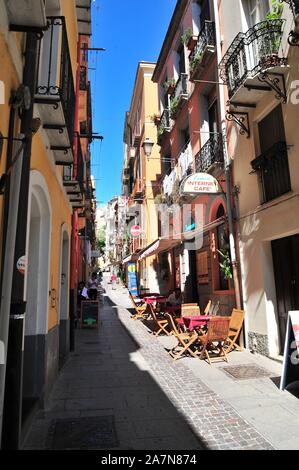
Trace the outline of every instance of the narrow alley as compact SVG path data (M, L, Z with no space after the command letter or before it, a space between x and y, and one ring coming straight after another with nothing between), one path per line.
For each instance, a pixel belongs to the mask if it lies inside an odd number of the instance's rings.
M277 448L235 410L231 404L206 385L206 380L210 380L208 366L202 372L202 379L198 377L195 364L203 361L187 358L173 362L165 350L162 339L153 337L144 323L131 320L128 308L130 304L126 289L119 285L114 291L109 283L105 282L100 302L100 328L94 330L76 329L76 350L63 368L44 411L38 411L24 446L25 449L103 449L122 450L153 449L160 450L247 449L273 449ZM270 427L275 425L275 412L273 406L273 396L277 393L287 412L287 406L293 409L293 425L298 426L295 415L297 400L288 393L282 394L273 383L272 398L269 392L264 404L272 406L273 421L267 423ZM259 379L260 387L269 387L270 378ZM284 434L282 441L291 436L293 431L291 425L288 435ZM229 378L233 388L236 384ZM225 387L225 380L220 388ZM244 401L249 399L244 395Z

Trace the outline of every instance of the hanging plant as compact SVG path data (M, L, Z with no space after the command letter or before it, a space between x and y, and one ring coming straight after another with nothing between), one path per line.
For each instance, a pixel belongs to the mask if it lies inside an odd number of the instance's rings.
M229 251L225 250L218 250L217 248L217 251L221 257L222 258L222 262L219 262L220 269L223 273L226 280L232 279L233 275L232 274L232 268L231 261L229 253Z
M272 0L272 2L271 11L266 15L266 19L269 20L273 20L280 19L282 15L283 9L283 4L279 1L281 0Z

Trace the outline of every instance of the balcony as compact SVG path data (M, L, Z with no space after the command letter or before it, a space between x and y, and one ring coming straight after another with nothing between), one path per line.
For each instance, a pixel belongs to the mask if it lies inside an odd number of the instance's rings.
M82 35L85 35L90 36L91 34L91 0L76 0L77 21L78 23L78 33Z
M192 80L199 79L207 64L211 56L215 53L216 47L215 24L211 21L205 21L203 28L199 34L197 43L189 56L190 78Z
M284 74L288 71L287 60L281 53L280 47L281 43L284 20L277 19L264 21L254 26L245 33L239 33L236 37L227 51L219 65L220 75L223 81L227 84L230 104L237 107L255 107L258 102L263 98L264 92L274 90L278 98L286 101L286 94L284 80Z
M131 196L131 197L134 201L143 200L144 196L144 186L143 182L139 179L138 178L135 182Z
M171 119L175 120L180 110L184 104L188 99L189 95L188 94L188 74L184 73L182 73L179 78L176 84L175 89L171 96L170 97L170 108L169 106L170 115Z
M188 142L185 146L182 152L179 157L178 161L179 173L180 180L181 180L189 173L191 166L192 168L193 160L192 149L191 142Z
M39 44L39 52L37 85L35 96L35 102L39 104L39 109L44 128L47 131L51 147L55 157L56 164L63 165L69 165L73 160L73 154L72 150L74 129L75 99L75 94L71 61L69 50L68 41L64 17L49 17L48 20L49 27Z
M5 0L5 4L7 11L8 18L10 25L10 29L16 31L33 31L39 32L47 29L47 21L45 11L45 0Z
M170 132L171 129L170 124L170 114L168 109L165 109L162 114L161 117L160 122L157 128L158 139L157 140L158 144L161 145L166 134Z
M64 166L63 175L63 184L65 188L70 202L73 208L82 208L83 206L84 182L84 162L81 147L80 141L78 138L78 160L77 165Z
M201 172L214 174L218 171L223 169L224 165L223 138L221 134L213 135L203 146L198 153L195 158L195 171L201 173Z

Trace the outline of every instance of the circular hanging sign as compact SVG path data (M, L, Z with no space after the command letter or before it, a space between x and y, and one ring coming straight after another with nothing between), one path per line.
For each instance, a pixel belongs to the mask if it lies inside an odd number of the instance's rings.
M183 181L181 185L180 190L181 195L194 194L212 194L223 193L218 182L212 175L205 173L196 173L190 175Z
M141 235L141 227L137 225L133 226L132 226L130 230L130 233L132 237L137 237Z
M27 260L25 256L23 256L19 258L17 262L17 269L20 273L24 275L26 270L27 264Z

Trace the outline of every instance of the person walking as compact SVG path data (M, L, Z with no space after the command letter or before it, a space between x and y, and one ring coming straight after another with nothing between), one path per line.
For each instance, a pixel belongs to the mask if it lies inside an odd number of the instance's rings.
M97 289L98 289L99 282L97 278L97 274L96 273L92 273L91 279L88 282L89 292L89 296L90 300L97 300L97 295L98 293Z

